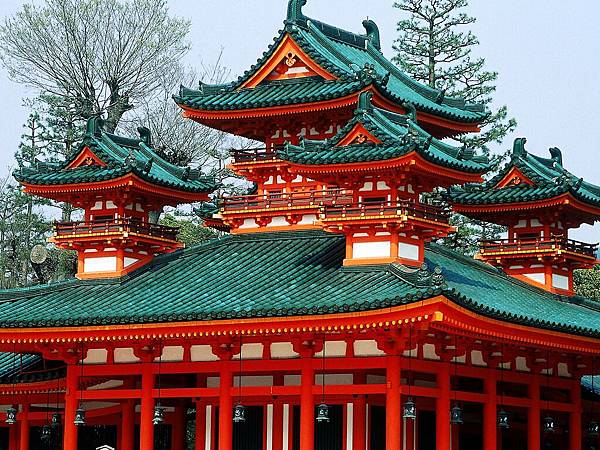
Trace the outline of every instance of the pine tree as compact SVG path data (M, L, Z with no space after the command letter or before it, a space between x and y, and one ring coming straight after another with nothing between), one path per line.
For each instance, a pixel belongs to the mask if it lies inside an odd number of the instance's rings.
M575 290L578 295L600 301L600 265L596 265L594 269L586 270L578 270L574 271L574 280Z
M417 80L433 88L445 91L447 95L460 97L470 102L479 103L491 108L498 72L485 70L485 59L473 56L472 52L479 44L477 37L466 28L475 22L475 18L469 16L462 11L468 4L468 0L400 0L393 5L408 15L398 23L399 36L394 45L396 54L393 60L404 71ZM516 119L509 118L507 107L503 106L495 110L491 110L489 116L481 123L482 133L466 135L456 138L471 148L479 149L491 157L493 171L498 168L507 155L491 155L489 145L493 143L501 144L504 137L516 128ZM497 239L502 231L503 227L474 220L455 214L452 218L452 223L458 231L442 241L444 245L472 256L476 251L480 240Z
M472 52L479 44L477 37L465 28L477 21L461 11L468 6L468 0L400 0L393 5L409 16L398 23L399 36L395 42L394 48L396 52L393 61L415 79L437 89L444 90L447 95L461 97L468 101L479 103L491 107L492 96L496 89L497 72L485 70L485 59L473 56ZM505 105L496 110L492 110L489 116L482 124L482 132L476 135L468 135L458 139L472 147L481 149L488 153L490 143L502 143L503 138L517 127L516 119L508 117L508 111Z

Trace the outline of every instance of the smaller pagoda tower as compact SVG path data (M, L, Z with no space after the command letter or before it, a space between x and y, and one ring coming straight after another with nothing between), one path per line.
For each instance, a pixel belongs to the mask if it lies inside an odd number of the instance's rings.
M119 277L148 263L155 255L171 252L184 246L177 239L178 229L157 224L156 221L163 207L208 200L208 194L216 188L213 179L203 176L196 169L176 167L164 160L153 147L150 131L145 128L139 128L139 138L134 139L117 136L103 130L101 118L93 118L88 121L86 131L82 141L69 159L60 163L37 162L27 166L20 167L14 174L27 193L67 203L83 210L83 221L55 222L54 234L50 240L60 248L78 251L78 278L96 278Z
M260 58L235 81L211 86L202 82L196 89L182 87L174 99L182 109L184 116L206 126L259 142L255 148L232 149L230 170L257 186L253 194L223 199L214 213L207 207L201 214L206 224L235 233L312 230L321 228L318 221L323 206L343 205L353 201L344 190L291 169L289 162L279 158L286 143L301 147L301 142L335 140L341 129L353 118L361 93L369 92L374 106L402 115L410 113L415 123L430 136L440 139L480 131L479 125L489 114L484 105L449 96L444 92L419 83L404 73L383 54L379 30L373 20L364 20L361 32L352 32L307 16L303 12L308 0L288 0L287 14L282 28ZM460 176L452 178L459 182Z
M469 217L506 226L509 234L506 239L482 242L478 258L502 269L512 276L555 293L573 295L573 270L593 267L597 262L598 245L579 242L569 238L569 230L585 224L593 224L600 219L600 187L587 183L564 169L562 153L557 147L550 149L551 159L542 158L528 153L525 149L525 138L515 139L511 160L496 177L483 184L469 184L449 189L449 199L456 211Z
M475 155L471 149L453 147L442 142L421 128L417 122L415 108L409 104L404 105L409 114L399 114L376 107L371 102L372 92L362 92L353 119L331 139L318 141L305 139L298 145L289 144L277 155L289 164L290 172L340 189L343 194L319 199L321 205L318 224L328 231L346 235L347 249L344 265L385 264L396 262L416 267L424 262L424 245L432 239L445 236L454 230L449 224L449 210L434 202L425 200L424 194L432 192L436 187L447 187L456 183L480 181L483 173L488 170L487 158Z

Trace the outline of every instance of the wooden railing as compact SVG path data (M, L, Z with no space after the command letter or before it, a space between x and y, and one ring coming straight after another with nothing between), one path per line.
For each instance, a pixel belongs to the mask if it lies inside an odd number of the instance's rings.
M283 147L279 146L278 147L264 148L236 149L230 149L229 152L235 163L242 163L277 159L276 152Z
M554 237L522 240L516 239L490 240L481 242L481 248L483 255L487 252L524 252L540 250L560 249L592 257L596 257L599 246L598 244L591 244L565 238L560 236Z
M55 222L54 227L54 232L56 237L66 237L72 235L90 234L88 235L112 233L121 233L128 232L175 241L177 240L178 228L148 223L135 218L119 218L111 220L101 220L85 222L84 221L72 222Z
M369 201L349 205L326 207L324 211L324 215L325 219L332 219L344 217L351 217L396 216L404 215L446 224L449 222L450 212L447 208L429 205L411 201L371 203Z
M280 208L307 207L313 206L317 208L342 204L351 204L353 200L352 194L348 194L343 189L332 189L328 190L284 193L257 195L227 197L223 199L222 208L224 213L231 212L238 212L246 210Z

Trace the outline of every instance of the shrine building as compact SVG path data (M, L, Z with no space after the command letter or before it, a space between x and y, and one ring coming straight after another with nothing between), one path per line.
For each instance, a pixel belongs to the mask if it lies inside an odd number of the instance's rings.
M106 132L101 118L91 118L75 153L64 162L23 164L13 174L27 193L70 204L82 212L81 221L55 223L52 244L77 253L77 274L73 279L0 292L0 449L122 450L584 450L600 447L597 403L600 399L600 303L574 294L573 271L597 265L598 245L573 241L570 230L600 220L600 188L568 172L568 155L552 148L548 159L526 150L524 139L516 139L510 161L491 179L489 159L451 139L477 131L490 112L484 108L414 81L383 56L378 25L367 19L358 34L304 16L305 0L290 0L284 26L258 62L231 83L183 88L173 97L187 119L259 143L231 153L231 170L255 186L247 195L214 197L219 184L198 170L168 163L145 127L129 138ZM456 231L449 221L453 212L506 227L506 239L484 242L474 259L440 245L440 240ZM219 230L214 238L188 249L177 239L178 230L158 223L163 208L192 204L202 215L205 225Z

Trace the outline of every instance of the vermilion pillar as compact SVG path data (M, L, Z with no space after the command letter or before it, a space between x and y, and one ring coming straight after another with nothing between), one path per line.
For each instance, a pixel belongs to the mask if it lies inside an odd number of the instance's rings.
M314 425L315 421L314 412L314 400L313 396L314 372L311 356L305 355L301 361L301 384L300 413L300 450L313 450L314 444Z
M529 386L529 396L531 401L531 405L528 410L528 450L540 450L540 425L541 421L540 406L540 378L539 374L535 374L531 378Z
M210 450L210 446L208 449L206 447L207 421L207 411L206 404L199 399L196 399L195 404L196 410L195 439L195 450L205 450ZM198 374L197 377L197 387L206 387L206 383L207 379L206 375Z
M353 445L353 450L365 450L366 436L366 396L362 395L357 395L353 403L353 437L352 441ZM357 373L354 378L354 384L366 384L366 378L364 373Z
M121 424L121 446L120 450L133 450L134 444L135 422L135 404L133 400L128 400L122 403Z
M154 386L154 377L152 363L143 363L142 368L141 397L140 431L140 450L153 450L154 442L154 426L152 422L154 410L154 399L152 393Z
M22 404L22 411L20 415L20 429L19 450L29 450L29 437L30 433L29 410L29 404Z
M272 434L272 450L283 450L283 405L282 401L277 399L273 403L273 411Z
M220 380L219 418L218 446L219 450L232 450L232 431L233 409L231 393L233 378L232 373L226 361L221 367Z
M64 430L63 437L63 450L77 450L77 426L74 424L75 414L78 407L78 367L70 363L67 368L66 382L65 405Z
M283 450L283 422L284 410L283 401L275 397L273 402L272 433L272 450ZM281 373L277 373L273 375L273 386L283 386L285 383L284 375ZM269 353L263 355L263 359L269 359L270 357L270 344L266 344L264 348L269 351Z
M439 395L436 401L436 450L450 450L451 445L450 424L450 367L449 363L445 362L441 364L437 374L437 382L439 391Z
M186 441L186 408L182 406L176 406L173 416L172 435L172 439L171 446L172 450L176 450L185 449Z
M400 356L394 355L387 356L387 367L386 376L387 380L386 395L386 450L401 450L401 428L402 424L401 411L401 365Z
M571 391L571 401L573 409L570 415L569 426L569 432L570 450L581 450L582 446L582 409L581 386L579 377L575 377Z
M483 450L496 450L497 446L497 372L495 368L490 368L484 381L484 390L487 398L483 408Z

